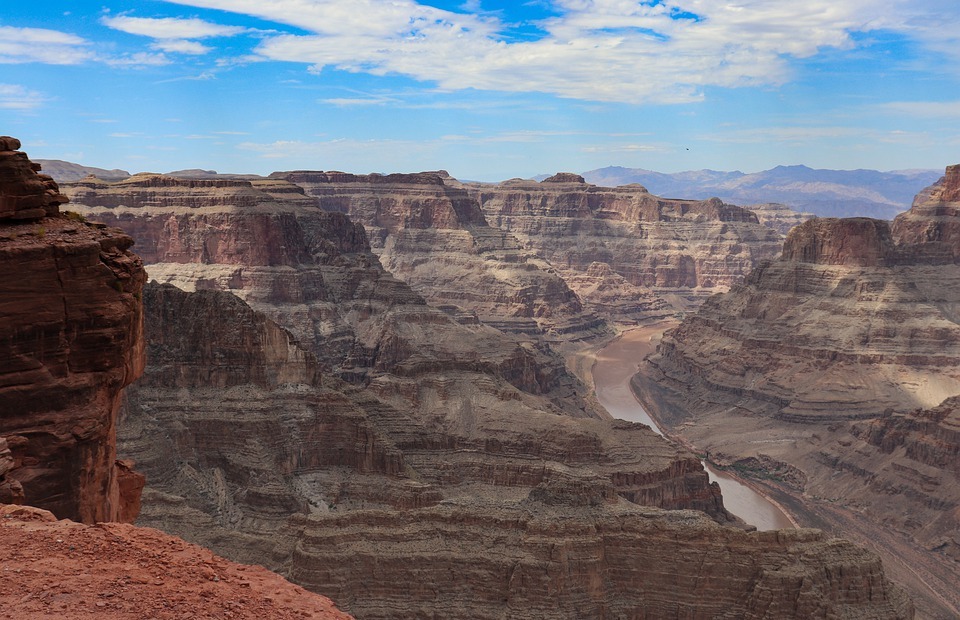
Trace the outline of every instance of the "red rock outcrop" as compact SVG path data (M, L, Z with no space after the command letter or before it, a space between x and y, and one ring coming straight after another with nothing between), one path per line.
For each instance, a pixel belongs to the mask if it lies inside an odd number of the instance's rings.
M334 172L293 171L272 173L271 178L284 179L303 187L309 195L317 197L322 208L345 213L366 228L373 250L390 273L407 283L430 302L454 314L473 313L482 321L504 331L534 335L562 341L593 338L608 333L603 321L595 315L584 311L579 299L552 267L536 254L522 248L511 234L489 226L477 201L444 172L382 175L356 175Z
M10 150L20 146L13 138L0 138L0 195L4 222L0 223L0 287L6 294L0 306L0 434L9 450L0 479L0 496L5 501L17 500L52 511L59 517L89 522L135 517L138 475L116 462L114 435L122 389L143 372L140 292L146 277L139 258L128 250L134 241L124 232L59 214L59 204L66 201L52 180L39 174L24 153Z
M705 303L698 313L664 336L658 352L634 379L635 388L664 423L724 465L767 461L755 472L795 498L802 522L839 523L834 532L885 542L897 562L901 556L923 576L915 592L928 613L957 613L960 602L948 586L960 579L960 567L955 560L960 543L960 449L956 432L956 395L960 394L960 324L955 309L960 303L960 218L954 187L960 184L960 170L953 166L937 186L922 193L911 210L890 223L862 218L809 220L789 232L781 259L759 266L742 285ZM787 481L772 470L778 467L800 473Z
M304 618L349 620L350 616L337 610L327 598L311 593L258 566L237 565L206 550L155 530L114 523L101 523L94 526L56 519L51 513L37 508L0 505L0 543L4 547L3 577L0 581L0 604L7 618L57 617L65 620L153 618L167 620L183 618L232 618L254 620L270 618L289 620Z
M597 265L605 265L631 285L621 293L624 299L636 299L636 288L647 289L635 307L620 303L622 312L614 317L629 323L692 308L710 294L724 290L742 279L758 261L776 256L780 249L780 237L774 230L760 225L753 212L712 199L704 201L665 199L653 195L638 184L609 189L588 184L576 175L561 173L539 183L515 179L496 185L468 185L469 192L478 198L489 222L515 235L524 247L536 250L554 266L590 308L594 302L595 283L581 276ZM611 309L609 300L599 299L597 308Z

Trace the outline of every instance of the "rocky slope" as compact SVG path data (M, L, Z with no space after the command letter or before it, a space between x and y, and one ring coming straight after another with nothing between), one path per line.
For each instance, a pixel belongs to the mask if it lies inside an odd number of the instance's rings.
M863 218L811 220L790 231L781 259L761 266L742 285L703 304L699 313L665 336L659 350L633 382L664 423L721 462L775 482L810 508L810 514L840 510L872 538L888 537L894 545L916 545L916 564L931 572L926 581L939 585L951 614L960 607L948 584L960 579L957 550L960 539L960 453L956 433L956 395L960 394L960 325L955 308L960 304L960 167L953 166L937 186L921 194L913 208L891 223Z
M322 208L347 214L366 228L373 250L390 273L407 283L431 303L454 314L473 313L483 322L505 331L546 336L550 341L592 338L607 333L602 320L590 313L585 313L577 296L551 266L532 252L522 249L513 235L489 226L476 200L444 172L411 174L357 175L334 172L295 171L273 173L271 177L290 181L304 188L309 195L317 197Z
M57 617L66 620L155 618L159 620L231 618L252 620L266 618L347 620L351 617L337 610L327 598L311 593L258 566L243 566L222 559L209 551L155 530L114 523L83 525L65 520L58 521L51 513L33 507L0 505L0 541L4 546L4 572L0 584L0 605L8 617L29 618Z
M759 260L773 257L780 251L780 237L774 230L760 225L756 216L747 210L714 199L702 201L665 199L654 196L638 185L608 188L587 184L577 175L559 174L539 182L512 180L495 186L471 185L470 190L478 199L490 223L514 234L524 246L542 254L567 280L588 306L615 313L617 320L637 321L695 307L707 296L738 282ZM614 289L621 287L619 304L611 305Z
M50 177L39 175L15 139L0 137L0 286L5 295L0 306L0 438L0 502L20 501L51 510L59 517L81 521L132 520L136 515L142 478L130 470L128 464L116 461L114 434L122 390L143 371L140 292L146 277L139 258L128 250L134 241L120 230L91 225L59 213L59 205L67 201Z

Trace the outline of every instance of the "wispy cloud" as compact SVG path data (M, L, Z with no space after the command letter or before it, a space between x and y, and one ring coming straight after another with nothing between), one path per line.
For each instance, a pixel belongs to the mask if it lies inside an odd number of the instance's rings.
M210 52L212 48L195 41L182 40L178 39L162 39L151 44L151 48L170 53L179 53L193 55L202 55Z
M126 33L144 36L156 39L179 40L231 36L244 32L244 28L240 27L220 25L195 18L142 18L123 15L112 17L105 17L100 20L106 26Z
M78 36L68 33L45 29L0 26L0 63L6 64L35 62L48 64L65 65L79 64L91 59L95 56L89 46L89 42Z
M781 84L792 78L790 59L811 57L826 48L849 49L856 46L855 34L889 30L944 50L960 47L960 20L952 0L930 0L921 4L910 0L807 0L803 3L780 0L740 0L736 4L714 0L668 0L646 3L617 0L556 0L551 7L556 16L537 22L543 34L537 39L516 41L505 34L511 28L496 15L482 11L480 2L469 0L456 13L408 0L374 0L306 2L299 0L167 0L171 3L240 13L299 28L312 34L266 36L255 52L265 59L306 63L318 72L327 67L377 75L400 74L455 90L470 88L503 91L540 91L571 98L595 101L677 103L701 101L707 86L732 87Z
M20 85L0 83L0 109L25 110L32 110L41 106L47 100L42 94L36 91L28 89Z
M960 119L960 101L898 101L878 105L877 108L883 112L895 115L903 115L914 118L936 119L941 118Z
M105 64L113 67L122 68L137 68L168 65L172 62L167 56L162 53L137 52L135 53L116 56L105 57L101 59Z

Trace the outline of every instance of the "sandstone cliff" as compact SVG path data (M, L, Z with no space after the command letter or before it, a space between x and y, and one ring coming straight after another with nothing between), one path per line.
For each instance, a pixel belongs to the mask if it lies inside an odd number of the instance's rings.
M760 265L743 284L705 303L698 313L666 336L633 385L663 422L722 463L773 482L799 502L794 506L803 521L882 543L904 559L906 579L922 578L915 591L927 613L955 613L960 604L950 585L960 579L957 548L960 537L960 480L954 395L960 394L960 323L955 309L960 303L960 209L960 169L952 166L937 186L921 194L911 210L890 223L864 218L810 220L790 231L780 260Z
M128 250L134 241L122 232L60 214L58 205L67 201L50 178L39 174L13 138L0 138L0 287L5 296L0 308L0 502L20 501L51 510L59 517L88 522L135 518L142 481L125 463L116 463L114 436L121 391L143 371L140 292L146 277L139 259Z
M774 257L780 250L780 236L772 229L762 226L752 212L714 199L702 201L667 199L654 196L637 184L609 189L588 184L576 175L558 174L541 182L510 180L495 186L471 185L470 192L477 197L490 223L514 234L523 246L543 254L590 307L615 312L615 318L634 322L694 307L708 295L720 291L741 280L759 260ZM585 275L596 273L607 274L607 269L623 279L622 301L617 307L610 304L609 293L596 297L596 291L607 291L616 284L608 279L603 285Z
M454 314L473 313L482 321L504 331L546 336L550 341L592 338L607 333L603 320L584 310L578 297L548 263L532 252L522 249L513 235L489 226L477 201L444 172L382 175L357 175L335 172L294 171L273 173L270 177L286 179L304 188L308 194L317 197L322 208L347 214L366 228L373 250L390 273L408 284L431 303Z

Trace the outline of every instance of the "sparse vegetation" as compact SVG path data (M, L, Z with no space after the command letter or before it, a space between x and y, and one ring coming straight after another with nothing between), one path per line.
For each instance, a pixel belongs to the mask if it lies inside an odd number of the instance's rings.
M67 218L67 219L81 223L87 223L87 220L84 215L73 211L63 211L63 213Z

